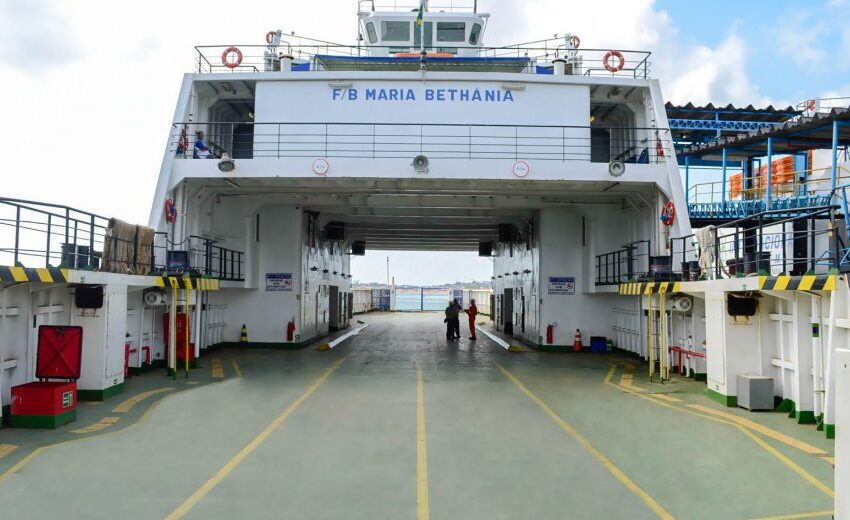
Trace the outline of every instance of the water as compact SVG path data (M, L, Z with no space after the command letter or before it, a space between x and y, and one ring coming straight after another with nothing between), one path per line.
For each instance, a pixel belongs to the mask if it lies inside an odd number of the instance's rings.
M448 304L450 298L447 292L442 291L437 293L433 293L425 292L423 295L418 292L396 292L396 310L401 311L443 311Z

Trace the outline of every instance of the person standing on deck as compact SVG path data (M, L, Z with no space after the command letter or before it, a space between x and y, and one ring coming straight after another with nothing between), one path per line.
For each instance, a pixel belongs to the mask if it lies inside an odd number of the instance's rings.
M459 315L463 310L461 305L457 299L453 299L451 306L453 307L453 317L450 321L452 325L454 339L460 339L460 334Z
M444 322L446 325L446 340L454 340L454 320L457 319L457 311L454 302L450 301L445 311L445 317Z
M477 340L476 334L475 323L476 318L478 313L477 307L474 299L470 299L470 304L468 308L465 312L468 314L470 334L470 338L469 339L474 341Z

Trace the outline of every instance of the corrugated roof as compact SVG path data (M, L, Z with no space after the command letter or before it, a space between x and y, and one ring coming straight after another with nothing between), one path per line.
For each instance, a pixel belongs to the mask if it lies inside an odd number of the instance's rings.
M803 117L777 125L771 128L733 135L720 137L716 141L694 145L685 148L680 154L687 156L702 156L721 153L725 147L736 156L757 157L766 155L767 137L784 138L773 141L773 154L785 154L817 149L831 148L833 121L850 121L850 107L847 108L834 108L828 113L818 113L811 117ZM839 145L850 145L850 126L840 126L839 131Z
M784 108L777 108L771 105L763 108L757 108L752 105L744 107L737 107L732 104L724 106L716 106L710 103L706 105L697 106L690 102L685 105L677 105L667 102L665 108L669 119L681 119L714 120L717 113L721 120L750 121L783 122L802 113L791 106Z

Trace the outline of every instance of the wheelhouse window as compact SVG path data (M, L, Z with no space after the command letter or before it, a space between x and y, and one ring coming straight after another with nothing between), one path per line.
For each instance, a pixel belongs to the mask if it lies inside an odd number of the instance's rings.
M423 30L425 35L424 44L424 48L431 48L433 45L433 22L424 22L422 27L416 24L415 23L413 28L414 38L414 47L418 48L422 46L421 41Z
M367 37L370 44L376 44L378 39L377 34L373 21L366 24Z
M470 33L469 42L472 45L477 45L479 42L480 36L482 29L482 24L474 23Z
M382 24L382 40L386 42L406 42L410 41L410 29L411 23L403 21L384 21Z
M461 22L437 22L437 42L461 42L465 41L465 23Z

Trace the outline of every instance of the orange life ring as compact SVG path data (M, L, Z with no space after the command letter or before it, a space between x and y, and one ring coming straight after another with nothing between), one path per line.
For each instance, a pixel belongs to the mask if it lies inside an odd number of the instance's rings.
M176 219L177 213L176 208L173 199L168 198L165 203L165 218L168 223L174 223Z
M573 48L579 48L581 42L580 37L576 35L572 35L570 38L570 43Z
M269 31L266 35L266 40L267 44L271 45L274 40L275 36L276 38L277 32L275 31Z
M667 201L664 205L661 212L660 219L663 224L667 226L672 226L675 219L676 212L674 203L671 201Z
M816 100L812 99L806 102L806 107L808 111L814 111L814 110L816 106Z
M661 137L657 137L656 142L656 147L657 157L665 157L665 154L663 144L660 138Z
M444 52L427 52L425 57L455 57L455 54ZM406 52L401 52L399 53L395 53L393 57L402 57L400 58L409 57L420 57L422 53Z
M624 68L626 61L621 51L615 50L611 50L606 53L603 58L603 64L606 70L610 72L615 73L620 71ZM617 63L612 65L611 61L611 57L617 58Z
M232 69L236 68L240 66L243 60L243 55L240 49L236 47L229 47L222 52L221 58L222 62L225 67ZM236 54L236 61L229 61L229 56L232 52Z

